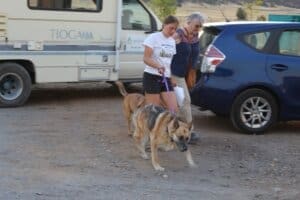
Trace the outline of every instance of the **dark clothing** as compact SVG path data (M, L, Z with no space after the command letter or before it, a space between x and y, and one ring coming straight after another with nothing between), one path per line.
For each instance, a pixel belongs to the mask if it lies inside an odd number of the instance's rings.
M200 50L199 43L198 35L194 35L192 39L188 40L184 33L183 29L179 29L178 28L177 33L179 36L181 41L177 44L176 45L176 53L173 57L171 65L171 71L173 75L180 77L185 77L188 71L188 67L190 66L195 69L196 69L197 64L199 57Z
M144 92L150 94L158 94L162 92L173 91L174 91L174 89L171 83L170 78L166 77L165 78L166 82L167 80L167 86L166 88L166 84L163 80L163 77L161 76L155 75L145 72L144 71L143 80Z

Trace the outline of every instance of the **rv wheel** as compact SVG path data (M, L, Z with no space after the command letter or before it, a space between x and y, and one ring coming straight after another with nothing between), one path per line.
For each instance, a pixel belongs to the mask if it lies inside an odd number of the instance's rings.
M29 96L31 91L31 80L29 75L27 71L20 65L16 63L4 63L0 64L0 106L3 107L12 107L19 106L25 103Z

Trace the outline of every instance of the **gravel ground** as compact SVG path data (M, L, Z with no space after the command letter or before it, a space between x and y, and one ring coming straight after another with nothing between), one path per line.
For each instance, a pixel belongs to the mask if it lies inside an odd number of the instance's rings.
M264 135L246 135L238 133L232 128L228 119L217 117L209 112L201 112L193 107L193 112L196 131L200 132L201 138L199 144L190 146L195 161L199 167L195 169L189 168L184 156L179 151L159 152L162 166L166 168L166 172L160 173L154 171L150 161L146 161L140 158L134 146L132 138L127 136L127 128L121 110L122 97L114 87L105 83L86 83L73 85L51 85L35 87L29 100L22 108L0 108L0 199L24 199L28 200L61 199L157 199L238 200L300 200L300 122L279 123ZM129 91L140 91L140 84L130 86Z

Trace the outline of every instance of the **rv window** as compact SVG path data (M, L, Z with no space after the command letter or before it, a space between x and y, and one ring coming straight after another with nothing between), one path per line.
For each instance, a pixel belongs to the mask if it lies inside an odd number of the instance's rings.
M34 9L49 10L53 10L72 11L94 11L98 12L101 10L102 6L102 0L28 0L28 4L29 8Z
M122 23L122 29L129 30L133 30L150 31L151 29L151 17L147 10L136 0L123 0L123 4Z

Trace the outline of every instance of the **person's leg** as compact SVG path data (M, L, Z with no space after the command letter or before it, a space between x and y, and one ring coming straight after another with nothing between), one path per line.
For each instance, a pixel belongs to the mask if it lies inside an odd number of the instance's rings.
M145 72L143 78L143 87L145 94L146 105L147 104L161 105L160 104L160 95L161 87L158 79L160 79L160 77Z
M151 94L145 93L146 104L153 104L158 106L162 105L161 104L160 94L159 93L157 94Z
M178 108L177 103L176 96L174 92L175 91L170 91L168 92L162 92L161 95L163 101L166 105L167 109L168 109L172 112L176 113L178 112Z
M191 104L191 100L188 88L186 83L185 78L175 76L171 76L176 80L177 86L178 86L183 88L185 97L184 100L182 107L179 108L179 117L183 119L186 123L191 123L193 119L192 117ZM189 143L190 144L195 144L200 138L199 133L192 131L191 133L191 137Z
M184 91L185 98L184 99L183 104L179 109L179 114L178 112L179 117L183 119L186 123L191 123L192 121L191 103L191 101L189 91L186 84L185 78L178 77L176 76L172 76L176 81L177 86L182 87Z

